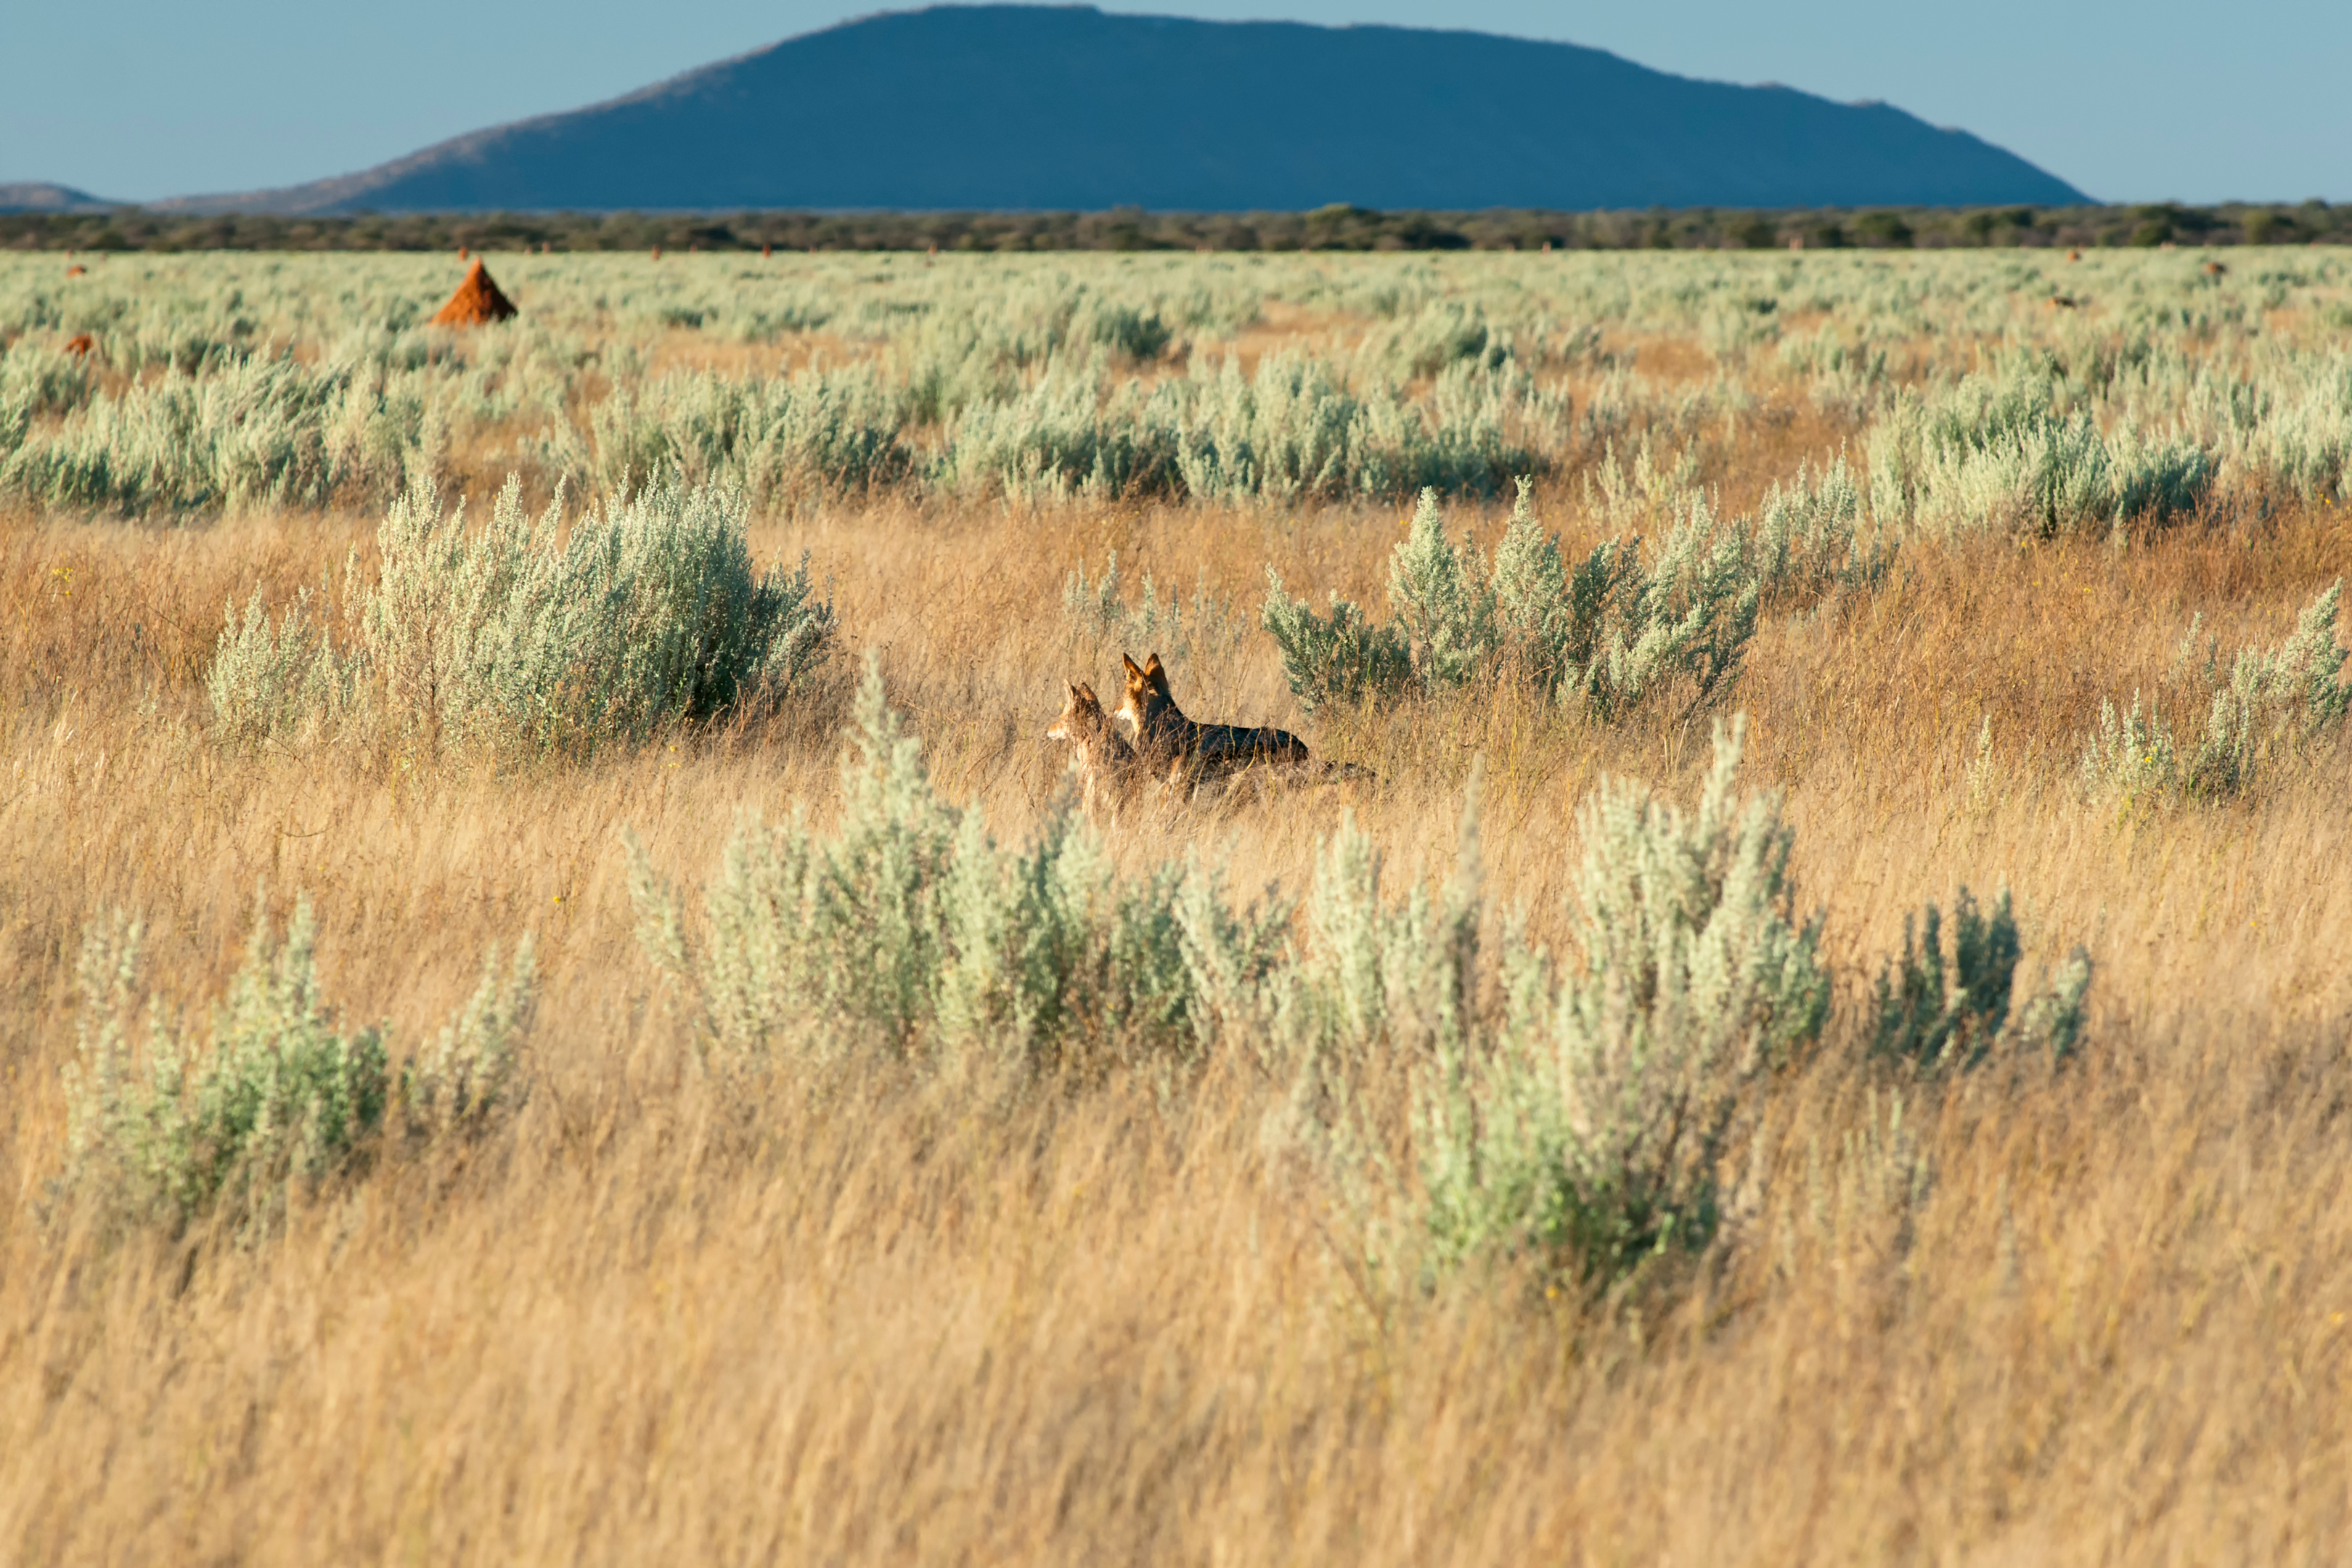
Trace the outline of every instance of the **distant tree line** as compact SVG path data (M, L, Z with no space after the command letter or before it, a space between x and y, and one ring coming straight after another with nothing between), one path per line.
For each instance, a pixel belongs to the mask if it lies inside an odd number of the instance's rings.
M0 248L149 251L243 250L486 251L784 250L856 251L1421 251L1463 249L1910 248L2352 243L2352 206L2313 200L2297 205L2129 205L1749 210L1715 208L1574 213L1506 209L1468 212L1382 212L1339 205L1302 213L1180 214L1122 209L1093 213L627 213L359 214L348 216L198 216L129 207L88 214L0 214Z

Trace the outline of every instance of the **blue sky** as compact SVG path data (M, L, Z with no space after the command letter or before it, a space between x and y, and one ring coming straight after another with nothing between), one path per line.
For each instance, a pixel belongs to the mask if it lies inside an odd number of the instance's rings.
M1221 17L1465 27L1601 47L1661 70L1738 82L1777 81L1840 100L1878 99L2011 149L2104 200L2352 199L2352 0L1970 0L1933 5L1855 0L1656 0L1608 6L1558 0L1202 0L1137 5L1109 2L1105 9ZM257 188L352 172L470 130L612 97L698 65L875 9L822 0L707 0L698 5L646 5L641 0L406 0L360 6L288 1L12 0L0 9L0 180L52 179L120 200Z

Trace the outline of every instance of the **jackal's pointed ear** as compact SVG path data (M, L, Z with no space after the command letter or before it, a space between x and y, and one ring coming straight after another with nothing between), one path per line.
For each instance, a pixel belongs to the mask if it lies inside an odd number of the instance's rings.
M1074 699L1081 695L1084 689L1080 683L1066 680L1069 694Z
M1163 696L1168 694L1168 683L1166 675L1159 655L1155 652L1150 654L1141 673L1145 681Z
M1074 693L1088 705L1098 706L1098 699L1089 684L1081 682L1073 687Z
M1129 655L1122 653L1122 661L1130 684L1141 684L1145 679L1145 670L1137 665Z

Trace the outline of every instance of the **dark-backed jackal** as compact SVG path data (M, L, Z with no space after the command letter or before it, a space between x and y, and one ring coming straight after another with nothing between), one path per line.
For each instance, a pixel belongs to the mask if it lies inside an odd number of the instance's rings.
M1299 768L1309 763L1309 749L1296 736L1278 729L1204 724L1191 720L1174 704L1159 655L1154 651L1141 668L1125 654L1126 691L1116 717L1131 740L1147 774L1186 784L1236 772L1256 763Z

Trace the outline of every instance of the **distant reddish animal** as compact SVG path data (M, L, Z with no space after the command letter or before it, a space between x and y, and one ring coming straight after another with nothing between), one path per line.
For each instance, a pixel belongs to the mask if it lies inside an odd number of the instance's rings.
M2078 262L2082 259L2082 252L2078 249L2070 249L2067 253L2065 259L2070 263Z
M68 278L79 277L86 274L86 268L79 264L69 265L66 269L65 276Z
M69 339L64 346L63 353L78 357L86 356L95 350L92 335L87 333L79 333Z
M2201 270L2205 275L2217 278L2226 275L2228 269L2225 265L2216 260L2209 260L2203 264Z
M2074 297L2061 293L2051 296L2048 304L2050 308L2071 310L2078 308L2079 302Z

